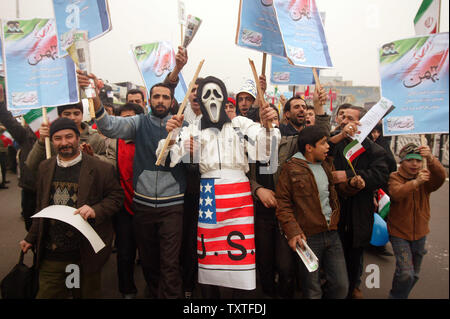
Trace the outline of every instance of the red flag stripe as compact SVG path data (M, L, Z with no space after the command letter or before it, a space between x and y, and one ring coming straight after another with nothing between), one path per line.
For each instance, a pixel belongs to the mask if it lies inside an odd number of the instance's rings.
M254 210L252 206L247 207L234 209L226 212L216 212L216 220L219 222L229 219L233 219L236 218L253 216L254 214Z
M233 198L223 199L217 199L216 197L216 209L222 209L231 208L235 207L238 208L242 206L252 205L253 203L252 196L250 195L245 195L247 196Z
M250 184L247 182L243 182L241 183L237 183L233 185L227 184L218 185L214 185L215 193L216 197L218 195L227 195L243 193L251 192Z
M353 154L350 158L349 160L352 162L353 162L353 160L359 156L361 154L365 152L365 149L363 148L361 148Z

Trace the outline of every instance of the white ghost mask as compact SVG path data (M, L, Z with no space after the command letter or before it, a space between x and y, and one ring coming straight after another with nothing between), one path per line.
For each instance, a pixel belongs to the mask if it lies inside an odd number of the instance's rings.
M208 113L210 119L212 123L217 123L220 119L220 112L224 98L224 95L219 85L215 83L207 83L203 88L201 95L201 99Z

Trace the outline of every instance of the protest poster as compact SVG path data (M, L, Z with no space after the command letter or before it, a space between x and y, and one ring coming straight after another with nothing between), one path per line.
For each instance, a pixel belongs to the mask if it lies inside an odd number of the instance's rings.
M175 60L175 53L170 42L164 41L154 43L142 44L134 46L133 45L132 52L148 92L153 85L164 81L165 77L174 69L176 61ZM180 84L175 88L175 97L178 102L183 101L186 94L187 88L181 73L180 72L179 77Z
M286 56L284 46L273 6L273 0L241 0L240 3L239 10L238 23L235 43L240 46L278 56Z
M6 78L7 106L9 110L28 109L56 106L77 103L79 99L77 80L75 70L75 65L70 57L59 58L57 52L57 46L56 23L54 19L43 19L17 20L4 20L2 25L4 64ZM10 29L11 21L14 21L15 29Z
M399 40L384 44L379 50L381 88L382 96L391 100L396 107L383 121L383 132L385 136L416 134L448 133L449 129L449 89L449 44L448 33L440 33L427 36L416 37Z
M271 76L270 81L272 84L291 85L311 85L315 84L313 72L311 68L296 67L290 64L286 58L272 56L271 69ZM318 74L320 72L317 70Z
M106 0L53 0L53 7L57 26L58 38L58 47L60 55L63 56L67 54L66 49L72 44L73 38L72 32L75 30L84 30L88 31L88 37L89 41L100 37L111 30L111 24L108 5Z
M332 68L333 66L329 53L322 22L318 9L314 0L294 0L290 1L282 0L273 0L273 3L282 38L289 63L297 66L321 68Z

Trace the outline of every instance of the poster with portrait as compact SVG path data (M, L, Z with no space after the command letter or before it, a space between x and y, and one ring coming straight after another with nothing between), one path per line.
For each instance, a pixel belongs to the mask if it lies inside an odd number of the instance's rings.
M74 64L71 58L59 58L57 52L57 46L56 23L54 19L43 19L17 20L2 20L3 52L7 94L7 106L9 110L28 109L56 106L77 103L79 100L78 87Z
M132 52L148 92L154 84L163 82L165 78L174 68L176 63L174 50L170 42L166 41L158 42L136 45L132 47ZM179 81L180 81L175 90L175 97L180 104L182 102L186 94L187 88L181 73L179 75Z
M449 129L449 55L449 33L440 33L427 36L414 37L390 42L383 44L379 51L381 87L381 94L392 101L396 108L383 120L383 132L385 136L415 134L448 133Z
M295 66L322 68L332 68L333 66L330 56L326 39L322 22L315 0L293 0L289 1L283 0L273 0L274 8L281 33L288 61Z
M259 51L278 56L286 56L284 46L275 13L272 0L240 0L237 31L236 36L235 43L239 46Z
M58 46L60 55L62 56L67 54L66 49L72 44L73 38L72 30L79 30L88 31L88 37L89 41L93 40L101 36L110 31L112 27L110 17L108 5L106 0L53 0L53 7L57 26L58 38Z

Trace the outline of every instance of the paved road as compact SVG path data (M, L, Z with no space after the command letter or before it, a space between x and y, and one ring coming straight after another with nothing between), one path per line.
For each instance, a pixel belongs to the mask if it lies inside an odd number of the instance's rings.
M428 253L425 257L422 266L421 277L411 294L409 298L430 299L449 299L449 185L448 180L437 192L433 193L431 198L432 216L430 227L431 231L427 240L427 247ZM19 242L26 234L23 221L20 217L20 190L17 186L17 178L8 171L8 178L11 182L8 189L0 189L0 280L4 277L17 262L19 254ZM364 260L364 269L370 272L363 272L362 283L362 290L366 299L386 299L391 286L395 265L395 257L381 257L366 253ZM112 255L105 267L102 275L103 283L103 297L108 298L121 298L117 286L115 255ZM377 265L380 270L380 279L379 288L368 289L365 284L367 276L374 275L370 265ZM143 298L145 285L140 267L136 265L136 282L139 290L138 298ZM257 291L252 297L258 298L260 296ZM388 250L393 251L389 243ZM27 262L31 260L28 255Z

